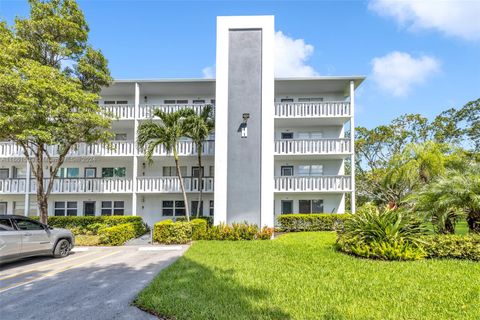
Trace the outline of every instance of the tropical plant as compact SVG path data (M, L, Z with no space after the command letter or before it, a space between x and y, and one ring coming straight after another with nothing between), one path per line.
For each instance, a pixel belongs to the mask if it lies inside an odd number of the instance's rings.
M423 242L421 238L427 231L422 221L415 216L399 209L391 209L387 208L379 210L375 205L368 203L358 209L356 214L352 215L351 218L346 220L343 227L337 231L338 238L337 243L339 249L345 252L369 258L375 258L389 260L416 260L424 257L421 247Z
M179 157L177 149L177 144L180 138L186 136L186 127L185 123L186 119L194 114L194 111L190 109L183 109L169 113L157 109L153 111L153 116L159 118L161 122L148 121L141 124L138 129L138 145L140 148L145 150L145 157L149 163L153 163L153 154L157 146L162 145L168 153L172 153L173 155L176 167L176 171L179 181L185 204L185 216L189 222L189 207L183 179L180 169Z
M410 200L414 205L414 211L426 213L432 220L437 231L441 233L453 233L456 221L460 216L465 215L469 228L471 232L480 232L480 166L472 166L469 170L459 171L450 171L444 176L426 186L418 194L410 196Z
M108 142L111 137L109 131L111 120L101 109L97 103L101 87L108 85L111 80L106 60L100 51L94 50L88 43L88 28L83 14L74 0L60 0L50 1L30 0L30 18L16 18L14 24L11 28L4 21L0 23L0 140L9 140L19 145L36 180L37 199L41 221L45 223L48 215L48 199L54 185L58 170L62 166L69 151L78 143ZM49 181L45 181L44 167L47 167Z
M197 154L198 168L199 172L198 177L198 185L199 195L198 202L196 210L196 217L198 217L200 212L201 206L203 199L203 186L204 170L202 164L202 160L203 144L208 137L210 133L212 133L214 129L214 122L212 113L213 109L211 105L206 105L199 114L195 113L188 117L185 122L186 128L186 136L192 139L196 146Z

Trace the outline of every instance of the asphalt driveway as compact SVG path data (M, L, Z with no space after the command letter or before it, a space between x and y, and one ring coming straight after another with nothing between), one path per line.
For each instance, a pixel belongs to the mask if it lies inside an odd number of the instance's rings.
M16 262L0 265L0 315L1 320L26 319L154 319L156 318L130 305L137 293L149 283L158 272L176 260L186 250L187 246L172 246L168 247L152 246L127 246L129 247L87 248L78 248L68 257L63 259L39 258L26 259Z

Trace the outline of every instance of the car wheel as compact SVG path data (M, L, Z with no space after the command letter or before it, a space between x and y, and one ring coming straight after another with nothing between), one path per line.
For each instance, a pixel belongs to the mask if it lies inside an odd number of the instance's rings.
M53 256L56 258L61 258L65 257L69 255L71 246L69 241L65 239L62 239L58 241L56 246L54 250Z

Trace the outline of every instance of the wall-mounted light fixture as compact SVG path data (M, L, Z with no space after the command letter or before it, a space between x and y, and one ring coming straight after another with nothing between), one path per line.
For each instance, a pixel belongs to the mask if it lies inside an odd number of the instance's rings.
M241 138L247 138L248 134L247 122L250 117L250 114L248 113L243 113L242 115L243 121L241 125L240 124L241 134Z
M148 99L147 96L144 96L144 103L147 103Z

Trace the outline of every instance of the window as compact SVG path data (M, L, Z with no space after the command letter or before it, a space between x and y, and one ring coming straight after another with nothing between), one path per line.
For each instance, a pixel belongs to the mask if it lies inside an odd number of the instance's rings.
M8 179L9 177L9 169L2 168L1 170L0 168L0 179Z
M125 133L115 133L115 139L113 140L118 141L126 141L127 139L127 134Z
M290 102L294 102L294 99L292 98L284 98L280 100L282 101L281 102L289 103Z
M177 176L176 167L174 166L166 166L168 167L163 167L162 172L163 170L163 176L168 177L173 177ZM180 172L183 178L184 177L187 175L187 167L185 166L181 166L180 168Z
M319 102L323 101L323 97L302 97L297 99L299 100L297 101L302 102Z
M23 201L15 201L13 204L14 211L13 212L14 214L19 215L24 215L25 213L25 202ZM28 216L36 216L37 214L37 203L34 199L33 201L31 201L29 205L29 209Z
M293 200L282 200L281 203L281 214L289 214L293 213Z
M211 99L210 102L211 104L215 105L216 101L215 99Z
M13 167L13 177L16 178L26 178L26 168L23 168Z
M301 176L322 176L323 174L323 165L299 165L298 168L298 175Z
M111 105L115 104L115 101L113 100L105 100L104 103L106 105Z
M102 168L102 176L103 178L120 177L125 177L126 175L126 168L124 167L108 167L106 168Z
M215 167L213 166L209 166L209 177L214 177Z
M59 178L78 178L79 176L79 168L59 168L59 169L56 176Z
M172 99L166 99L165 101L164 99L164 104L188 104L188 99L176 99L178 100Z
M298 135L298 139L302 139L306 140L311 139L322 139L323 135L323 133L321 132L299 132Z
M184 99L180 100L176 100L176 103L179 104L188 104L188 100Z
M198 166L194 166L193 168L192 166L192 177L197 178L201 177L200 176L200 171ZM204 167L202 167L202 171L204 171Z
M83 212L84 216L95 216L95 201L84 201L83 206Z
M84 170L84 174L85 178L95 178L96 176L96 168L85 168Z
M281 139L293 139L293 132L282 132L281 135Z
M175 104L176 102L176 100L164 100L164 104Z
M17 226L19 230L45 230L42 224L39 223L35 221L30 220L18 219L14 219Z
M197 215L197 213L198 201L191 201L191 207L190 209L192 218L193 217ZM203 216L203 200L200 204L199 216Z
M77 216L77 202L69 201L65 202L61 201L63 202L55 202L54 205L54 215L57 216Z
M307 213L305 214L312 213L323 213L323 200L299 200L299 213Z
M199 100L193 100L193 102L192 100L193 104L205 104L205 100L201 99L197 99Z
M0 202L0 214L5 215L7 214L7 202Z
M184 201L175 201L170 200L166 201L162 201L162 212L163 216L185 216L185 205Z
M124 201L102 201L101 215L124 215L124 205L125 205Z
M125 104L123 105L128 104L128 101L126 100L118 100L117 99L116 104Z
M14 228L10 219L1 218L0 221L0 232L3 231L14 231Z
M209 207L209 212L210 216L213 216L214 214L214 200L210 200L209 206L210 208Z
M292 166L281 166L281 176L293 176L294 174L294 167Z

